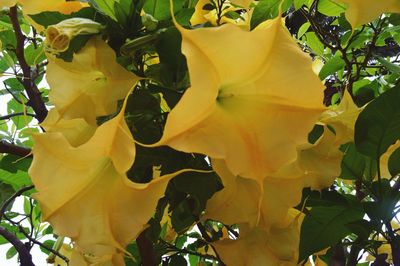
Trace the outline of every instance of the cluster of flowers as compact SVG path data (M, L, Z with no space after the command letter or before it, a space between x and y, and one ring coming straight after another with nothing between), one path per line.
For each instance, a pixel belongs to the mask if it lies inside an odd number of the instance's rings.
M263 22L251 32L243 21L228 20L221 26L207 28L187 29L175 24L182 36L182 52L186 57L190 76L191 86L170 113L161 140L151 146L167 145L180 151L206 154L211 160L212 166L223 182L224 189L216 193L209 201L203 218L217 220L227 224L238 224L240 232L239 240L225 239L212 244L226 265L293 265L297 263L301 214L292 207L299 204L303 187L322 189L331 185L340 172L340 163L343 155L339 150L340 145L352 141L355 121L360 111L346 93L339 106L327 108L322 105L324 86L313 71L311 58L300 49L287 30L282 19L279 17ZM93 36L83 49L74 55L72 62L65 62L48 53L47 81L50 86L50 101L55 105L42 125L46 132L34 136L35 145L33 149L34 159L29 172L37 190L36 199L40 202L44 219L50 222L58 234L69 237L76 243L70 265L124 265L123 258L126 246L144 229L149 218L153 215L158 199L162 197L169 180L183 171L157 178L146 184L138 184L129 180L125 174L135 160L135 142L124 120L126 99L140 78L129 72L117 63L113 50L98 36ZM79 1L8 1L10 6L18 2L22 7L25 15L49 10L70 13L86 5ZM54 50L64 51L70 40L71 24L66 23L47 28L47 44ZM207 1L199 0L191 24L209 21L215 24L215 16L202 8ZM85 20L74 34L98 32L102 25ZM357 25L366 19L359 16L356 1L348 1L351 23ZM308 141L308 134L316 123L324 128L322 135L312 145ZM124 103L118 115L99 126L95 117L115 114L117 110L117 102L124 99ZM232 0L233 8L244 7L251 16L251 0ZM386 1L388 5L381 3L377 12L390 11L393 1Z

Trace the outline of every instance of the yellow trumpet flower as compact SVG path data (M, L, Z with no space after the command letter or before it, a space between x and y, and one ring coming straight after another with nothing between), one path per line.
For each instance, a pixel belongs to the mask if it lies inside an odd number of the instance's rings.
M72 62L66 62L51 55L48 55L47 80L51 88L49 96L50 101L56 106L61 117L66 119L83 118L90 124L95 125L97 116L110 115L116 111L117 101L123 98L134 84L140 79L137 76L125 69L116 62L116 57L114 51L102 40L97 38L93 38L86 44L84 48L74 55Z
M226 24L220 27L189 30L177 26L182 35L182 50L187 59L191 85L168 117L162 139L154 145L168 145L177 150L207 154L212 158L224 160L232 174L261 181L264 177L296 158L296 146L307 142L307 135L320 115L326 108L322 105L323 93L323 85L313 71L311 59L301 51L284 26L282 19L278 18L263 23L250 32L232 24Z

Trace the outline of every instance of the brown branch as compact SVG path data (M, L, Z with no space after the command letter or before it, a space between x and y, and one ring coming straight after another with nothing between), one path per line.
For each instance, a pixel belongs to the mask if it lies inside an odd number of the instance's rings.
M136 241L141 259L142 263L142 265L147 266L153 266L158 265L156 255L153 246L152 242L147 238L146 233L149 230L145 230L137 237Z
M16 112L18 113L7 114L9 115L0 116L0 120L6 120L16 116L22 116L26 115L27 116L36 117L36 115L35 114L20 112Z
M5 201L0 210L0 221L2 220L3 216L5 213L8 207L16 198L20 196L25 192L30 190L34 188L34 186L32 185L30 186L24 187L15 192L12 196Z
M17 58L23 73L23 77L20 77L19 80L24 87L27 94L29 98L28 105L32 107L36 115L39 122L43 121L47 115L47 109L44 103L39 90L34 82L32 78L32 73L31 68L28 64L25 58L24 53L24 44L26 38L22 32L18 19L18 11L16 6L10 8L9 16L13 27L16 38L16 45L15 54Z
M30 156L31 150L28 148L23 147L15 145L7 142L3 140L0 140L0 153L6 153L15 155L23 157Z
M4 228L0 226L0 235L2 236L14 246L17 251L19 255L20 261L22 266L34 266L33 262L32 261L32 257L29 251L25 246L23 242L16 237L15 235L10 232L9 232Z

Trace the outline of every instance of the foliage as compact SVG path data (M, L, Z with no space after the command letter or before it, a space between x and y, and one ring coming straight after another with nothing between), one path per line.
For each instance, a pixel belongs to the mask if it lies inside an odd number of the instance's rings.
M400 265L400 245L398 213L400 196L400 113L398 103L400 99L400 4L392 0L377 1L335 0L98 0L80 1L48 0L7 0L0 3L0 53L1 103L7 108L0 118L0 245L12 243L5 255L8 260L16 256L22 265L33 265L30 249L37 244L48 257L47 261L56 265L306 265ZM21 201L23 213L15 211Z

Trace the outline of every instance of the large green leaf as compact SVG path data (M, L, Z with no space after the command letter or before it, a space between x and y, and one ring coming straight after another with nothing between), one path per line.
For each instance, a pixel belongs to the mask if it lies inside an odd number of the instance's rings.
M358 152L355 147L356 146L352 143L348 145L347 146L344 152L345 154L342 161L341 166L341 173L339 177L343 179L348 179L353 180L362 178L364 174L364 170L366 166L366 157Z
M375 159L379 159L381 155L387 151L388 147L395 143L400 137L400 88L398 86L385 92L369 104L365 108L360 114L355 125L355 142L357 150L363 154Z
M301 227L299 262L307 258L311 255L328 247L335 244L347 235L351 233L348 224L362 219L363 213L360 209L348 206L332 206L326 207L320 206L322 207L313 207L309 213L305 217Z
M282 1L280 0L260 0L256 7L254 9L253 13L251 17L250 25L251 29L253 29L262 22L268 19L271 19L277 17L279 13L279 7Z
M319 73L319 77L323 80L330 75L331 75L336 72L345 67L345 63L342 58L338 55L336 55L327 61L325 65L324 65Z

